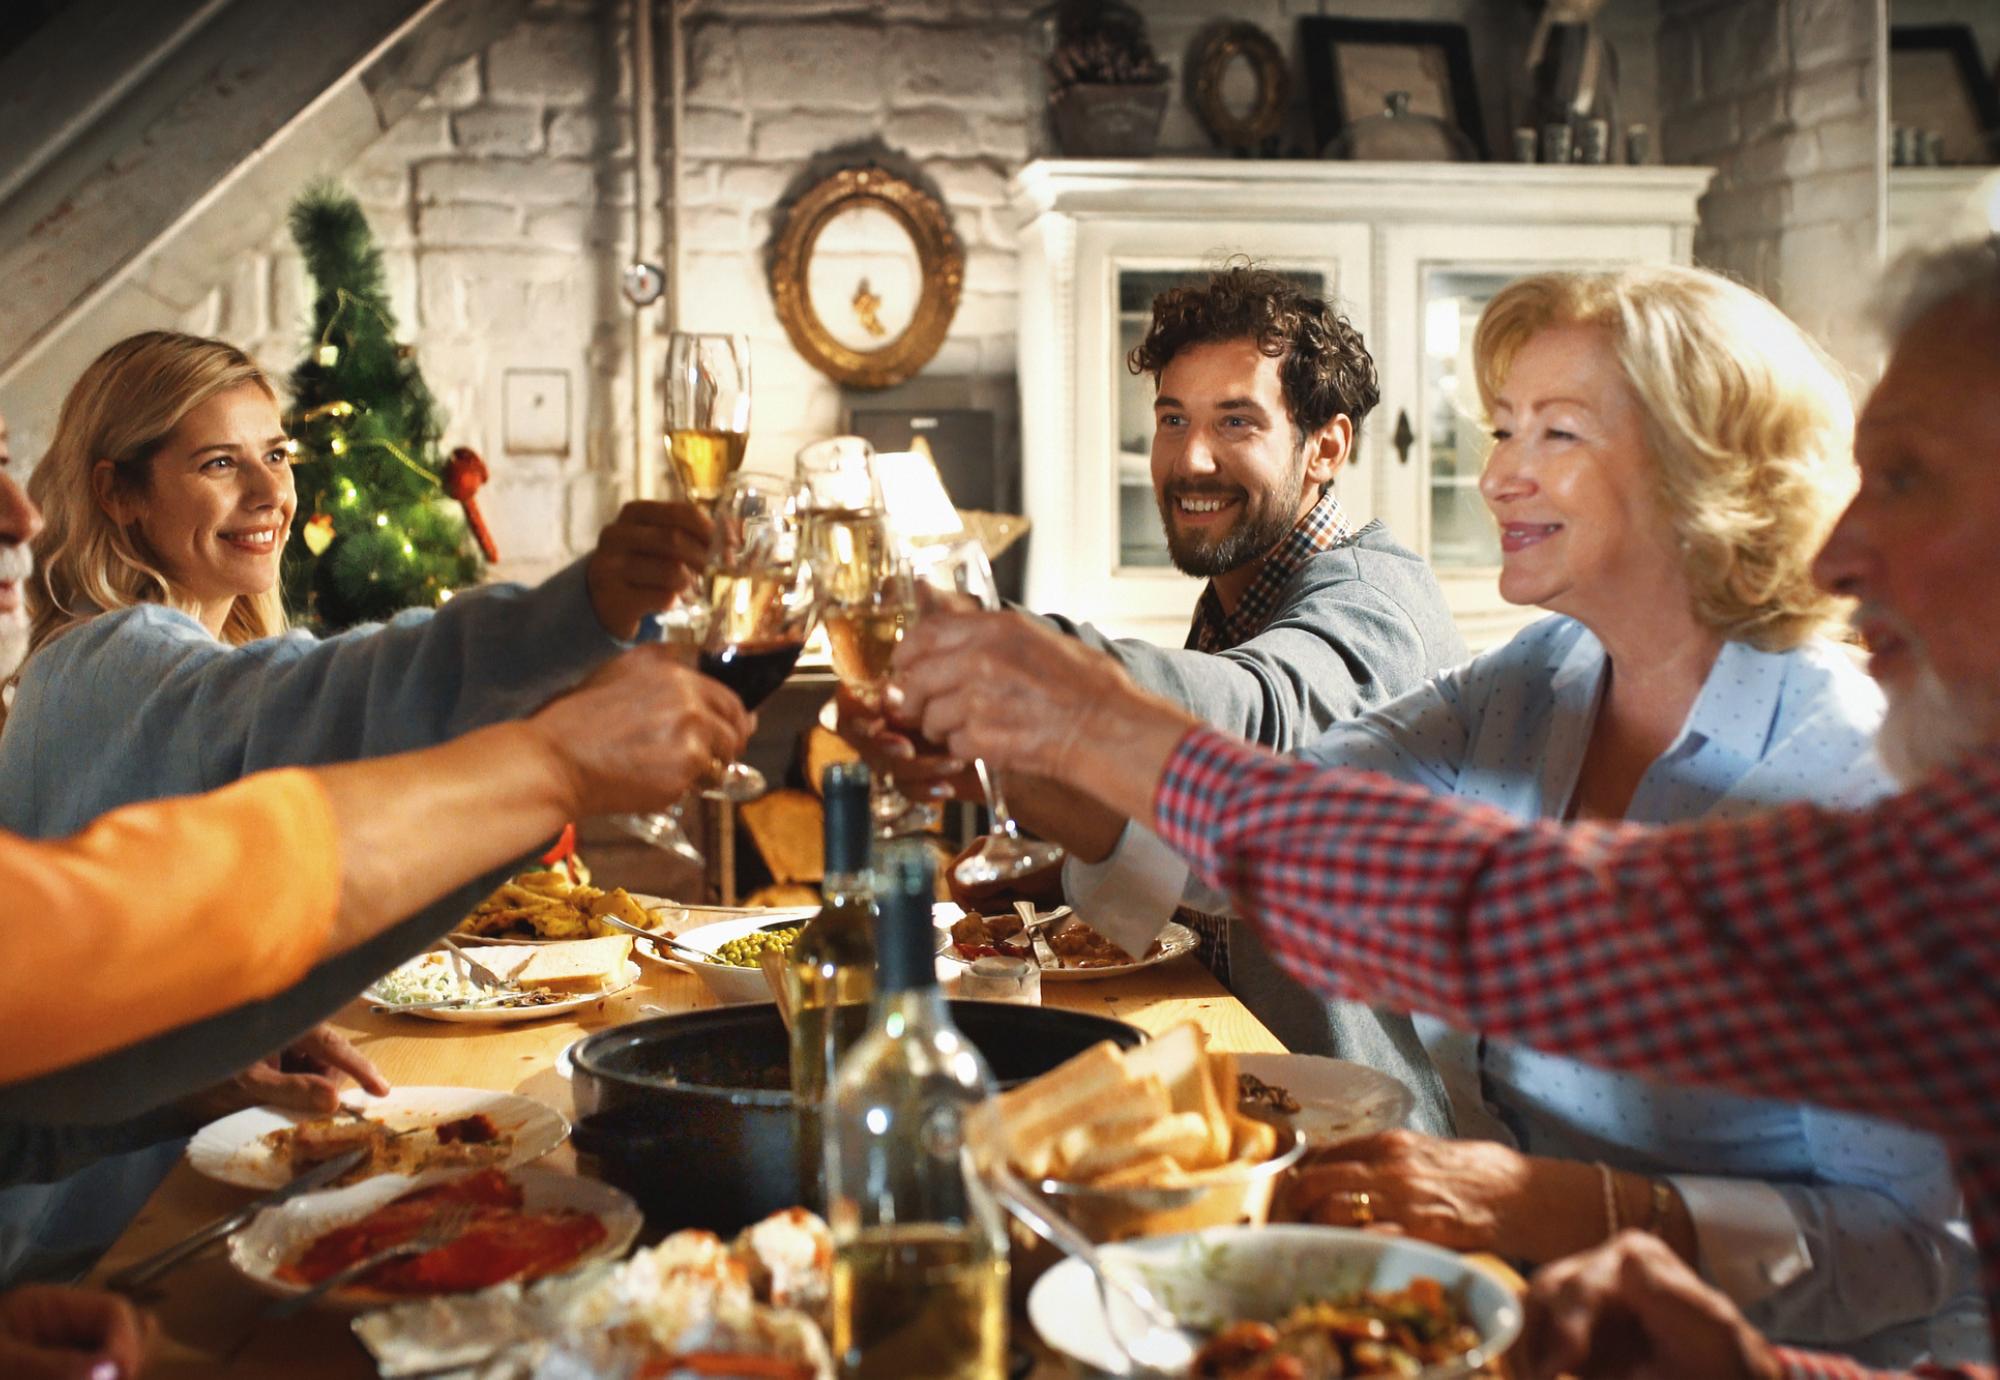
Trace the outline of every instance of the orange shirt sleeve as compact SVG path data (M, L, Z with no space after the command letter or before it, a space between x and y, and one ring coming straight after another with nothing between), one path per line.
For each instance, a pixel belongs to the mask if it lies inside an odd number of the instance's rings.
M282 990L300 977L319 956L337 912L340 881L339 835L329 799L310 772L295 769L263 773L209 794L148 803L112 811L67 840L31 841L0 832L0 1068L0 1083L31 1077Z

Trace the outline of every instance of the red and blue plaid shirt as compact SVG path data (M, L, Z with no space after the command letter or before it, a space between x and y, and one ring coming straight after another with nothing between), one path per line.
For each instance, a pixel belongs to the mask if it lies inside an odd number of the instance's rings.
M1314 555L1351 540L1354 534L1343 510L1330 487L1282 540L1262 558L1258 571L1232 611L1225 611L1212 582L1205 587L1198 601L1186 647L1211 654L1229 650L1257 636L1276 612L1288 580Z
M1980 1246L1989 1311L2000 1317L2000 751L1990 751L1862 814L1793 806L1748 819L1657 828L1529 822L1366 773L1321 769L1197 728L1177 748L1155 800L1158 832L1208 881L1234 895L1293 976L1327 994L1388 1003L1593 1061L1755 1095L1817 1102L1895 1119L1938 1134L1951 1144ZM1794 1375L1839 1379L1875 1374L1841 1359L1785 1352ZM1992 1373L1930 1368L1938 1376Z

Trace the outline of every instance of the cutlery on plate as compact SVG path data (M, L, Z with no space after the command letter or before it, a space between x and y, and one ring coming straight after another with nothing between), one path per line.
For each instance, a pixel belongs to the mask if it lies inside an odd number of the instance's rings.
M677 956L696 962L715 963L713 955L683 944L674 937L663 932L650 931L631 924L615 916L605 915L596 918L615 928L670 950Z
M447 935L439 937L439 944L448 951L454 963L460 967L474 985L482 989L512 989L518 986L512 980L504 978L482 963L472 958L466 949Z
M200 1253L203 1249L248 1223L260 1210L283 1203L296 1196L329 1184L363 1162L368 1151L356 1148L312 1168L286 1184L259 1197L237 1211L217 1219L162 1250L116 1272L103 1282L106 1288L128 1293L147 1285Z

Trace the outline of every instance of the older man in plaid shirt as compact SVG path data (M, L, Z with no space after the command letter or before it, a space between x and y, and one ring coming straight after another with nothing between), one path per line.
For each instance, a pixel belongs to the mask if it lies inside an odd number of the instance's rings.
M1049 638L1025 656L1018 628L1001 637L987 618L937 617L901 653L902 691L927 732L954 750L1065 781L1154 826L1208 882L1232 892L1294 974L1327 992L1383 1000L1619 1067L1889 1116L1939 1134L1954 1147L1981 1248L1989 1310L2000 1304L2000 255L1989 241L1917 265L1890 365L1857 428L1861 489L1818 561L1821 581L1860 600L1856 620L1892 705L1881 747L1912 789L1864 814L1842 815L1800 806L1745 820L1659 829L1530 824L1361 773L1322 771L1251 748L1138 691L1105 662ZM1535 1283L1526 1356L1535 1373L1671 1377L1865 1376L1853 1362L1771 1347L1661 1243L1629 1233L1594 1253L1549 1267Z

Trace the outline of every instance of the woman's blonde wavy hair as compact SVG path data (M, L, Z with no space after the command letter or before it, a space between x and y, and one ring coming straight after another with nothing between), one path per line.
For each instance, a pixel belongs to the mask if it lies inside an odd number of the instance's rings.
M99 459L114 462L114 487L122 494L142 495L149 489L152 458L188 413L222 392L253 383L276 401L277 394L265 372L240 350L226 342L157 330L132 336L110 347L91 364L65 397L53 441L29 477L27 491L42 511L45 525L32 545L36 569L29 586L30 655L61 633L95 615L153 601L199 616L200 608L163 573L136 526L121 527L106 513L94 490L93 472ZM284 631L287 623L280 594L275 590L235 599L220 634L223 641L235 646Z
M1518 352L1536 334L1554 325L1595 325L1609 332L1617 361L1641 405L1647 446L1661 497L1685 559L1697 619L1721 636L1769 651L1790 650L1815 635L1834 631L1846 605L1813 584L1811 562L1856 484L1851 448L1855 414L1849 391L1832 360L1773 304L1753 291L1715 273L1688 267L1644 266L1601 271L1550 272L1517 280L1495 295L1474 333L1473 363L1481 400L1488 414Z

